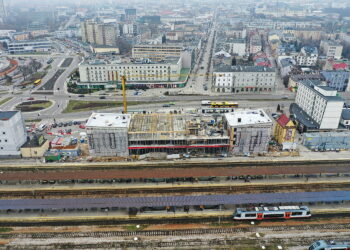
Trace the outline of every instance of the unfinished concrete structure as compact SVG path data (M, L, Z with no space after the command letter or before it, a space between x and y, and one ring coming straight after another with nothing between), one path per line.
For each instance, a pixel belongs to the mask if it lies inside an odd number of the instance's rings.
M154 152L165 152L171 154L177 154L181 153L194 155L209 154L221 154L227 152L229 145L229 138L220 123L213 122L212 118L207 118L196 115L184 114L168 114L152 113L150 114L135 114L132 119L129 128L128 136L129 142L129 153L139 155Z
M89 119L86 125L87 134L89 139L89 151L91 155L98 156L129 156L128 145L128 130L130 123L131 115L124 114L106 113L93 113Z
M268 144L270 140L273 123L269 116L261 109L256 110L236 110L230 113L226 113L224 116L224 128L227 129L230 139L230 153L235 154L249 154L266 153L268 150Z

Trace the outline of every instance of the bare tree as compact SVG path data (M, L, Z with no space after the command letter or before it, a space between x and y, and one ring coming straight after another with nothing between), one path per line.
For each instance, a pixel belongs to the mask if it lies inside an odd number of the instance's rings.
M27 77L27 76L31 75L33 72L31 68L31 67L26 66L22 65L24 66L19 66L18 69L22 74L22 75L24 79L25 81Z

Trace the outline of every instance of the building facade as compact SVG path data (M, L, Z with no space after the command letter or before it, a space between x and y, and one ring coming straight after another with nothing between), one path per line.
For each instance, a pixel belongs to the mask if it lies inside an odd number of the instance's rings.
M117 33L117 29L115 25L111 24L106 24L98 23L91 21L87 21L82 23L81 24L81 28L82 38L83 42L100 45L112 46L116 46Z
M214 70L214 92L237 93L267 92L273 92L276 88L276 70L273 68L264 67L260 66L226 66L221 66Z
M182 45L178 45L158 44L142 44L140 45L135 45L132 49L132 57L136 59L150 59L153 61L158 61L162 60L167 57L177 57L181 56L181 53L184 49Z
M335 89L325 86L320 86L319 82L309 80L299 81L295 102L309 117L316 122L319 129L336 129L338 128L341 115L344 104L343 99L337 96L337 92Z
M277 122L274 131L274 137L277 142L278 143L282 145L284 143L290 143L294 142L295 137L296 133L296 127L293 121L288 118L285 114L282 114L277 120Z
M230 138L230 153L235 154L253 154L264 153L268 152L268 147L271 136L272 127L273 125L272 121L266 113L261 109L257 110L236 110L231 113L226 113L224 116L224 128L228 129L228 134Z
M334 41L328 40L322 40L320 46L322 50L324 55L329 59L329 58L338 59L336 60L341 59L342 55L343 46L340 44Z
M321 75L324 77L327 84L327 86L334 88L338 91L342 92L347 91L349 91L349 86L350 72L346 71L321 71Z
M315 132L313 133L304 133L303 136L303 145L311 150L316 151L331 151L350 150L350 132Z
M130 123L131 116L127 114L101 113L93 113L86 124L86 131L88 136L89 150L90 154L96 156L129 156L128 143L128 130Z
M22 145L26 142L27 138L27 134L24 122L22 115L20 111L1 111L0 114L0 157L6 158L7 157L20 157L20 149Z
M296 58L297 65L302 66L315 66L317 62L318 58L318 51L316 47L303 47L300 52L296 57L295 60Z
M235 39L227 42L227 43L229 47L229 53L234 54L240 56L245 56L246 54L246 41L243 39Z
M50 52L52 48L52 44L50 41L46 40L35 40L31 41L27 40L29 41L18 41L10 42L8 45L8 52L11 54L32 53Z
M80 84L91 84L104 85L108 88L116 88L116 83L120 84L122 76L125 76L128 84L135 83L146 84L160 82L175 82L179 80L182 67L182 60L179 58L168 58L165 61L157 63L150 62L149 60L142 60L131 63L109 63L102 61L94 61L83 64L79 66L80 80Z

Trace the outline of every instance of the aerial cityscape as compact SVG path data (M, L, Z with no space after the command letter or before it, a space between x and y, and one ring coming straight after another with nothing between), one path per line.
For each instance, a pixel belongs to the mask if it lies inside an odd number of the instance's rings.
M350 0L274 0L223 1L143 0L0 0L0 249L270 249L315 250L350 249Z

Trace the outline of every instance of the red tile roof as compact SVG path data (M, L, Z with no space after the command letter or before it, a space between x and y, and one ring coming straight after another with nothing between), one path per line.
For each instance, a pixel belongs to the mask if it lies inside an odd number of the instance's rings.
M336 64L333 64L333 69L337 70L338 69L345 69L349 66L345 63L340 63Z
M284 114L283 114L277 119L277 123L283 127L285 127L289 121L289 118Z

